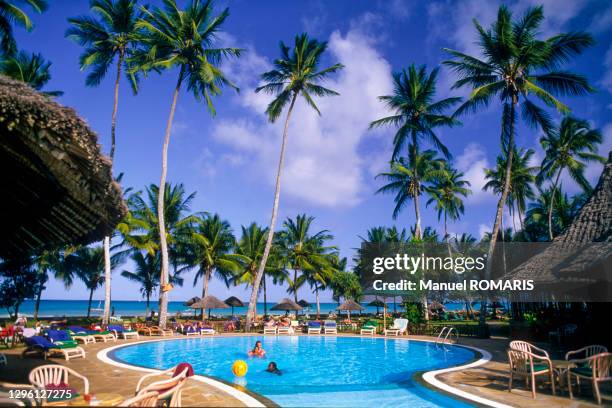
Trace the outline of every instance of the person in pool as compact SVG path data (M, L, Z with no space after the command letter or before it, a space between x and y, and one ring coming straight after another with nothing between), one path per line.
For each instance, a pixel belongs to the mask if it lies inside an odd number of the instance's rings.
M279 375L282 375L282 373L278 368L276 363L274 362L270 362L266 370L267 372Z
M264 357L266 352L265 351L262 347L262 345L261 341L258 341L255 343L255 347L250 351L248 353L249 356L260 357Z

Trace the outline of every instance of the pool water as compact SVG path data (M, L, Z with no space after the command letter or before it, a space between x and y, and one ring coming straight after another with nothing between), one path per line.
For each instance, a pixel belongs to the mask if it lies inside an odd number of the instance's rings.
M265 358L249 358L246 352L253 347L257 337L209 337L150 342L122 347L114 350L110 357L120 362L152 368L168 369L183 361L190 362L197 374L212 376L243 386L270 399L283 407L395 407L399 406L422 407L466 407L470 405L434 391L413 381L414 373L458 365L474 359L476 355L469 349L453 346L441 347L429 342L375 338L310 336L284 336L260 338L267 353ZM233 362L239 358L248 362L248 371L245 377L238 378L233 375L231 368ZM265 369L270 361L276 362L283 375L268 374Z

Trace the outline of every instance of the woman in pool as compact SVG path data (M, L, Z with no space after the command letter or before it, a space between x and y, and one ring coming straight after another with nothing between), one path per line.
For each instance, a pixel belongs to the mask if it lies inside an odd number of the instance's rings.
M278 368L276 363L274 362L270 362L266 370L267 372L279 375L282 375L282 373Z
M262 345L261 341L257 341L255 344L255 346L252 350L248 352L248 355L254 357L264 357L266 352L265 351L262 347Z

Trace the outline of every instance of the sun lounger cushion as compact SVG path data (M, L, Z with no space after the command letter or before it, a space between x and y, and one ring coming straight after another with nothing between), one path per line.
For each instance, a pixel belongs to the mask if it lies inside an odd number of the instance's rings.
M46 338L42 336L33 336L28 338L27 339L26 337L25 342L28 347L38 347L46 351L47 351L52 348L58 348L58 346L50 341Z
M308 325L308 327L315 328L319 328L321 327L321 323L319 322L309 322Z

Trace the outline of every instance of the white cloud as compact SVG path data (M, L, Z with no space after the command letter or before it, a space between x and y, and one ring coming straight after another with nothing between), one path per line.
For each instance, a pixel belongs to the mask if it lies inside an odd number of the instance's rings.
M605 54L603 64L606 70L603 77L600 82L603 87L609 92L612 92L612 47L610 47Z
M389 93L392 88L389 63L379 55L371 45L372 39L354 27L345 36L336 31L330 36L329 43L330 60L342 62L346 67L324 85L339 92L340 96L316 99L317 104L323 115L319 116L300 99L296 105L290 124L282 191L296 198L324 206L350 206L358 203L363 192L364 176L370 161L360 156L357 148L364 138L372 136L367 129L369 122L387 113L377 99L379 95ZM259 173L273 186L282 134L283 115L275 125L265 121L264 112L271 96L253 93L253 79L244 78L251 86L245 87L238 97L239 104L243 107L250 118L237 121L219 120L213 130L213 137L218 141L231 147L235 152L252 157L244 161L246 173ZM252 49L253 57L246 65L262 65L261 58ZM251 71L253 75L261 71Z
M597 33L602 33L608 31L612 26L612 6L610 6L602 13L598 13L593 19L590 25L590 31Z
M466 200L467 203L478 203L483 201L492 199L494 197L491 193L483 191L482 189L486 182L484 169L490 167L484 148L480 144L472 142L467 145L461 155L457 157L455 165L458 170L464 173L464 177L471 185L472 194L469 195Z
M492 229L489 225L485 224L479 224L478 231L479 238L482 239L485 235L486 233L491 232Z

